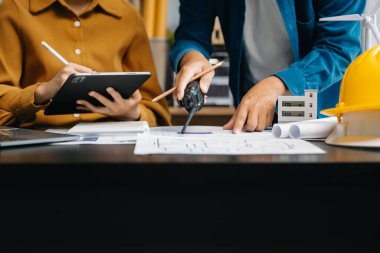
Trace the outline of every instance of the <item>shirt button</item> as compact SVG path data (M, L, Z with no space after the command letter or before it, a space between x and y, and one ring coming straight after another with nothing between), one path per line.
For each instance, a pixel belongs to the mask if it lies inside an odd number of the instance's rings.
M81 24L80 21L75 21L74 24L75 27L80 27Z
M74 112L73 117L78 118L80 117L80 114L79 113L75 113Z
M75 54L80 55L81 54L81 50L79 49L75 49Z

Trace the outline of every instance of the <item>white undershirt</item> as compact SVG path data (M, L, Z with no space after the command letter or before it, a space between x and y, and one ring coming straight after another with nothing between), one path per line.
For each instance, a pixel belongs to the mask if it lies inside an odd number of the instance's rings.
M243 64L245 75L245 82L248 82L248 85L252 85L268 77L281 70L288 68L293 62L293 56L288 35L276 0L246 0L246 10L244 30L244 35L243 35L246 64Z

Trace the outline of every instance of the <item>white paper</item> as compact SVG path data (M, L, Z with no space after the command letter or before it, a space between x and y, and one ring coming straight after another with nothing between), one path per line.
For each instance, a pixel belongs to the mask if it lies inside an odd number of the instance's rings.
M285 138L308 139L324 139L333 132L334 129L337 124L337 117L331 117L327 118L297 122L274 124L272 132L273 136L277 138Z
M289 130L289 136L296 139L300 138L305 139L324 139L328 137L333 131L337 124L337 122L331 122L326 121L322 122L316 122L301 124L296 124L291 126Z
M67 133L70 134L75 134L83 136L113 136L122 135L129 134L127 135L133 134L137 136L137 133L143 133L149 131L149 126L147 122L143 121L122 121L118 122L81 122L76 125L70 129Z
M190 154L205 155L209 154L220 155L242 155L265 154L323 154L325 152L312 144L302 140L296 139L280 139L273 137L270 132L233 134L229 131L217 134L189 135L180 135L180 134L169 136L150 134L139 134L137 138L134 154L138 155L159 154Z
M147 122L143 121L124 121L122 122L83 122L79 123L67 131L65 132L68 134L80 135L79 139L75 141L65 142L61 142L53 145L69 145L88 144L103 145L126 144L135 144L137 139L137 134L140 133L149 132L149 127ZM48 131L55 132L64 130L49 129Z
M275 124L272 129L272 133L274 137L279 138L288 138L289 136L289 131L291 124L292 123L283 123L281 124Z

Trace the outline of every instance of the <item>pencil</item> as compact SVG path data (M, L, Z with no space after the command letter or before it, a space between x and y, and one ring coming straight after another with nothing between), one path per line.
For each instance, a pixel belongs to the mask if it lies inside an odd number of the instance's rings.
M222 61L218 63L209 68L193 77L189 82L189 83L200 78L201 77L210 72L221 66L224 62ZM158 96L153 99L152 102L156 102L170 94L174 92L175 91L177 87L174 87L172 88Z
M44 41L42 41L41 44L60 61L65 65L69 64L68 63L68 61L66 60L56 51L49 45Z

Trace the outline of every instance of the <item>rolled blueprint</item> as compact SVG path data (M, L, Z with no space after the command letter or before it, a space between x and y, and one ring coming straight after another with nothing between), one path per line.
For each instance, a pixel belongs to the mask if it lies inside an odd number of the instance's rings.
M274 137L279 138L288 138L289 136L289 131L291 124L292 123L285 123L283 124L275 124L272 129L272 133Z
M274 124L272 131L273 136L279 138L288 138L288 137L296 139L322 139L327 138L328 135L333 131L335 126L337 125L337 121L336 117L327 118L297 122L278 124Z
M290 126L289 131L289 136L294 139L324 139L328 137L333 131L337 124L337 122L321 121L323 122L313 122L302 124L295 124Z

